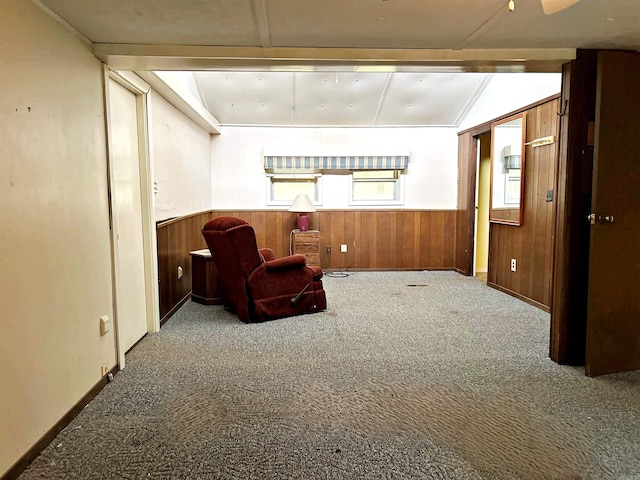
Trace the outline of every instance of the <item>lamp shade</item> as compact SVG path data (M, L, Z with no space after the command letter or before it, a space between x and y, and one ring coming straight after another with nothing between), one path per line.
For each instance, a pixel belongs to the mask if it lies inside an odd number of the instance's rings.
M294 212L305 213L314 212L316 211L315 207L309 198L307 194L298 194L295 198L289 210L289 211Z

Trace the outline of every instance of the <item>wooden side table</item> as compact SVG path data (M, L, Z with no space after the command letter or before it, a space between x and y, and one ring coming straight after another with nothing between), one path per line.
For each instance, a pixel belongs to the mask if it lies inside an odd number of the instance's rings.
M192 288L191 299L196 302L207 305L218 305L223 304L223 299L218 285L217 272L209 248L190 252L192 263Z
M297 254L302 254L306 256L307 265L320 266L320 253L319 230L314 230L302 231L295 229L293 232L292 253Z

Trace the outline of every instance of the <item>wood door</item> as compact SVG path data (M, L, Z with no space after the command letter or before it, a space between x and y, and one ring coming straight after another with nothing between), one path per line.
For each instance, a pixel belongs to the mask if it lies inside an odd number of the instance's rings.
M470 132L459 134L458 145L458 195L456 215L456 228L455 243L454 266L455 270L464 275L473 275L474 265L474 231L476 214L475 209L478 139Z
M598 221L591 226L589 270L586 358L586 374L590 376L640 369L640 144L638 137L640 130L640 55L620 52L600 52L598 58L598 74L592 202L592 212L598 217L613 214L613 223Z
M114 247L115 280L117 331L120 350L126 352L147 333L147 317L144 262L144 240L142 222L137 100L136 95L113 80L109 78L109 129Z

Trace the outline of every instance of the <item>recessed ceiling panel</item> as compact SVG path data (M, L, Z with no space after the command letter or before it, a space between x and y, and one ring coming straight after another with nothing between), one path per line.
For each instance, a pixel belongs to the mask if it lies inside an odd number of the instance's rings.
M260 46L260 40L250 0L54 0L41 0L44 4L69 23L94 43L159 44L182 45L215 45Z
M379 102L383 94L389 73L350 73L344 72L332 73L326 72L320 73L303 72L295 74L294 125L372 125L374 121Z
M196 72L196 77L199 83L209 110L222 125L237 125L241 124L264 125L291 125L291 73L277 72Z
M394 73L380 110L376 125L449 125L454 126L458 124L462 115L480 92L482 85L489 74L476 74L472 73L456 74L435 73L429 74Z

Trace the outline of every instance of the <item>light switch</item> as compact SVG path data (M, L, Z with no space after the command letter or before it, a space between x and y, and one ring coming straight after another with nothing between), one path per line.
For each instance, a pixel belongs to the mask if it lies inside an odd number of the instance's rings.
M100 317L100 335L103 336L111 330L111 319L107 316L106 315Z

